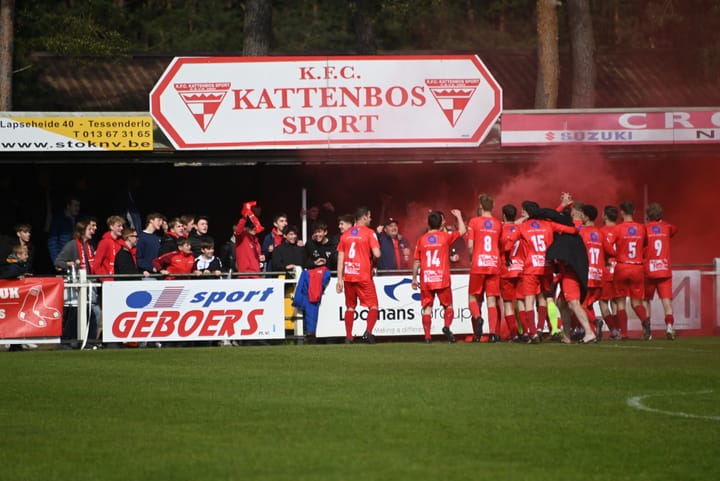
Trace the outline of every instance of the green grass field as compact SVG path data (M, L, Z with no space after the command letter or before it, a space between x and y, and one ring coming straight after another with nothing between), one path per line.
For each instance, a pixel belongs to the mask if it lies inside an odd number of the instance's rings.
M0 354L1 403L0 408L0 479L5 480L354 480L714 480L720 477L720 338L683 338L676 340L605 342L595 345L559 345L382 343L375 345L327 345L80 351L38 351Z

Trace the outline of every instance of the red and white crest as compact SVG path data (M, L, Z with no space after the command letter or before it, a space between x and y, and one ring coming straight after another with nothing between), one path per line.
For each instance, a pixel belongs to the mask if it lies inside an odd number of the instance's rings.
M211 82L207 83L175 83L174 87L193 116L203 131L206 131L231 86L231 82Z
M445 114L450 124L454 127L468 104L480 83L480 79L426 79L425 82L429 88L438 104Z

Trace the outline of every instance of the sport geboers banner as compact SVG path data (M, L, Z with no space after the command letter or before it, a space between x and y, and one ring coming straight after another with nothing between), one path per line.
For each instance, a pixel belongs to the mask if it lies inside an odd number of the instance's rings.
M63 291L63 278L36 278L30 277L17 280L0 280L0 338L7 339L19 339L53 337L60 337L62 333Z

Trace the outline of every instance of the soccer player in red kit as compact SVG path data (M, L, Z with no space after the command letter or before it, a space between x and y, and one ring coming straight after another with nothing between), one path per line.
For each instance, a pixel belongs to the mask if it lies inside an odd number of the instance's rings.
M337 247L338 256L337 283L336 289L338 293L345 293L346 310L344 316L346 335L345 342L349 344L353 342L352 332L354 320L355 310L359 300L361 306L368 307L367 328L363 336L363 340L371 344L375 342L373 329L379 317L378 306L378 299L372 273L374 259L379 259L381 254L378 240L374 231L369 226L372 219L370 210L366 207L361 207L356 210L354 226L343 232Z
M651 336L649 317L643 302L645 296L644 283L644 255L647 239L645 226L633 220L634 204L629 201L622 201L619 206L623 222L616 225L614 231L615 237L614 250L617 261L614 276L614 284L618 298L617 314L618 324L622 327L627 326L626 297L630 297L631 305L641 322L643 331L643 339L650 340Z
M467 245L471 260L468 290L468 305L473 322L473 342L478 342L483 332L483 320L481 316L482 297L484 292L487 302L488 322L490 333L489 342L496 342L499 338L495 332L499 332L499 315L497 300L500 294L500 256L502 228L502 222L493 216L491 212L494 206L494 199L489 194L479 194L479 215L471 219L467 226Z
M520 341L515 310L516 302L521 320L525 317L524 297L522 293L521 278L523 270L523 262L525 255L522 242L516 235L518 228L515 222L517 210L513 204L507 204L502 207L503 221L501 265L500 280L500 290L503 303L503 313L512 341L516 342Z
M526 254L522 279L522 287L525 300L525 319L523 323L523 328L531 338L532 343L537 343L541 341L535 322L535 301L537 301L538 324L544 324L547 314L547 307L546 298L550 296L553 280L553 265L546 258L547 249L552 244L555 232L573 234L578 233L576 228L559 224L545 220L529 218L529 212L539 210L538 203L531 201L522 201L522 217L526 220L520 224L517 235L522 241Z
M450 211L457 220L458 230L449 233L441 230L445 221L442 213L438 211L431 212L428 216L428 231L417 242L413 259L412 289L416 290L420 285L420 296L422 312L422 323L425 343L431 343L431 314L435 296L443 308L444 326L441 330L451 344L456 341L450 327L453 320L453 313L450 268L450 250L453 243L467 232L460 210L454 209ZM417 281L420 274L420 282Z
M589 204L585 204L581 207L583 224L579 229L579 233L585 245L588 259L588 285L586 297L581 306L586 310L590 323L595 317L593 304L599 300L602 290L603 276L603 272L605 264L605 252L606 248L603 235L595 225L595 221L599 212L595 206ZM595 332L598 340L602 339L602 319L597 319L594 324Z
M675 340L673 309L672 311L672 277L670 251L670 240L677 232L677 227L662 220L662 206L657 203L650 203L646 210L648 223L646 222L647 234L645 293L646 304L649 314L649 303L657 291L662 304L665 316L666 332L666 339Z
M603 225L600 229L606 247L605 254L605 265L603 271L603 278L601 294L598 302L603 320L610 330L610 339L614 340L618 340L622 339L622 332L616 318L617 308L617 299L619 296L615 293L614 278L614 273L616 262L614 253L615 233L615 228L619 215L619 210L616 206L610 205L604 206L603 217Z

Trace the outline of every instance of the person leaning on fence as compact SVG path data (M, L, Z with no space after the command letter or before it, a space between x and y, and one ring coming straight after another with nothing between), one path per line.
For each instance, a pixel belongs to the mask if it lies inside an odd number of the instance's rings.
M213 238L206 238L201 241L200 246L201 255L195 257L193 269L193 272L198 275L214 276L217 278L221 277L223 266L221 259L214 255L215 248Z
M153 267L155 271L167 276L165 280L177 279L179 274L189 274L193 273L194 259L191 248L190 240L184 237L177 238L177 250L161 255L153 261Z
M135 229L127 228L122 231L121 242L122 246L115 255L115 274L124 276L116 278L116 280L135 280L140 279L140 271L137 265L135 254L135 250L138 239L138 234ZM126 277L132 275L135 277Z

